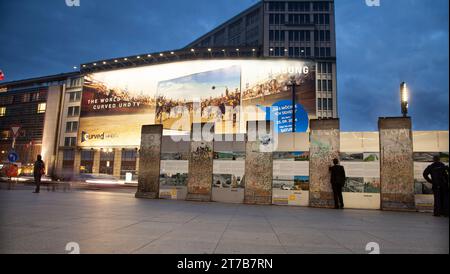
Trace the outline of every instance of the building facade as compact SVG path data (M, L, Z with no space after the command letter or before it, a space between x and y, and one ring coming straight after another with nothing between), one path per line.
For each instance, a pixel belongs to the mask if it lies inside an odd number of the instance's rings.
M68 73L64 74L18 81L7 83L0 85L0 131L1 135L0 140L0 163L7 163L9 153L14 152L18 155L17 163L22 170L22 174L31 174L32 170L32 166L38 154L42 154L46 162L50 163L48 172L53 173L53 163L57 147L55 143L58 137L57 132L59 126L60 108L62 104L60 100L66 86L67 80L80 73ZM14 127L18 130L15 133L13 129Z
M265 0L260 2L189 44L186 48L231 47L261 47L263 57L298 59L310 59L317 62L317 118L338 118L337 92L336 41L334 1L306 0Z

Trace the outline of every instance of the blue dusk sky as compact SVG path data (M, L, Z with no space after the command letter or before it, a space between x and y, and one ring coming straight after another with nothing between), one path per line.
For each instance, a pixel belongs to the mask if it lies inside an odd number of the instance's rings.
M448 130L449 102L449 43L448 0L381 0L381 7L368 7L363 0L336 0L336 14L339 109L342 131L367 131L376 130L378 116L396 116L400 114L399 86L402 81L407 81L411 91L410 113L416 130ZM0 68L5 74L5 82L72 71L74 66L96 60L181 48L214 27L254 4L257 0L128 0L81 0L81 7L68 7L64 0L1 0L0 5Z

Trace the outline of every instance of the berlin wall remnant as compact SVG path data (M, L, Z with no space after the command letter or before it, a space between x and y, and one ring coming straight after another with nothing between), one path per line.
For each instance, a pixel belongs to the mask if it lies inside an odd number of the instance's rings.
M380 173L381 195L381 210L392 210L415 211L414 182L414 169L413 152L412 123L411 118L394 117L392 118L379 118L379 125L380 147Z
M159 188L161 149L163 126L161 125L146 125L142 126L141 137L141 143L139 163L139 167L138 188L135 197L140 198L155 199L159 198Z
M246 149L245 170L245 180L244 203L249 204L253 204L268 205L272 204L273 165L273 152L277 144L276 132L274 134L273 122L267 121L255 121L247 123Z
M323 120L311 120L310 123L310 207L329 208L334 207L334 201L332 187L330 181L330 175L329 168L332 164L333 159L339 158L340 142L340 126L339 119L327 119Z
M213 177L214 138L214 125L209 123L197 123L192 125L190 147L187 189L187 196L185 200L207 202L211 201Z

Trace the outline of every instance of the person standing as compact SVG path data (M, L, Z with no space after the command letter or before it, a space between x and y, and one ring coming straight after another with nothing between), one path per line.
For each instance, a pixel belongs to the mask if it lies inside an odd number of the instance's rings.
M346 181L346 177L345 170L343 166L339 165L339 160L334 158L333 163L334 165L329 168L329 169L331 173L331 183L333 191L335 204L335 209L342 209L344 208L344 204L342 192L342 188L344 187Z
M427 182L431 183L434 197L434 216L438 217L442 215L448 218L449 204L449 184L448 175L449 167L443 164L440 160L440 156L433 156L433 164L429 165L423 172L423 176Z
M40 155L37 156L37 160L34 164L34 168L33 171L34 179L36 186L36 188L34 192L32 193L39 193L40 191L40 186L42 175L46 174L45 173L45 165L43 161L42 160L42 156Z

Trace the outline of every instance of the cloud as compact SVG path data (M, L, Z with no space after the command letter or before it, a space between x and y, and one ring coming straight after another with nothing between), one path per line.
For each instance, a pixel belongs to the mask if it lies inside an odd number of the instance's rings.
M406 80L411 89L411 103L410 110L416 129L448 129L449 69L448 0L408 0L382 1L381 7L368 8L362 0L336 1L339 112L343 129L357 131L376 130L377 117L399 115L399 83ZM0 68L6 73L7 81L70 71L74 65L96 60L181 48L206 32L254 4L257 0L193 0L137 1L107 0L83 1L79 8L68 8L63 0L48 1L22 0L18 1L0 1L0 34Z

